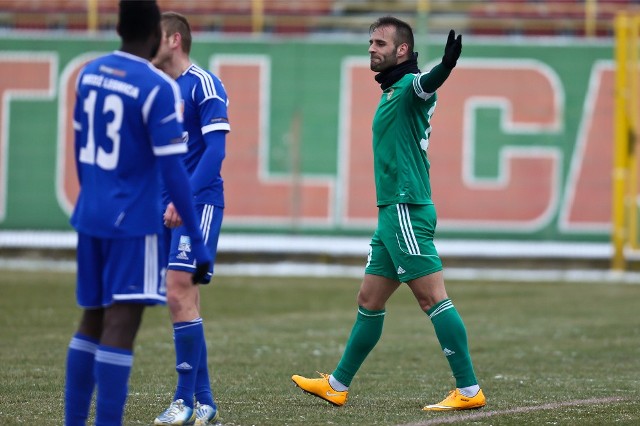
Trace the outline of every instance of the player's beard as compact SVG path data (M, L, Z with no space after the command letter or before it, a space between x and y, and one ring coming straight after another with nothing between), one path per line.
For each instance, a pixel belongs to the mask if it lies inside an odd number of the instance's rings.
M380 62L376 63L370 60L370 70L377 72L381 72L394 66L397 65L397 47L388 55L377 55L382 58Z

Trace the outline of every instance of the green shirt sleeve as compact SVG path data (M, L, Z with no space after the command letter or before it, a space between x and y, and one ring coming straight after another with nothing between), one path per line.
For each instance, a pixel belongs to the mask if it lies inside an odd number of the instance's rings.
M420 78L420 84L424 91L428 93L433 93L441 86L451 73L451 70L446 67L441 63L440 63L435 66L427 73L422 74Z

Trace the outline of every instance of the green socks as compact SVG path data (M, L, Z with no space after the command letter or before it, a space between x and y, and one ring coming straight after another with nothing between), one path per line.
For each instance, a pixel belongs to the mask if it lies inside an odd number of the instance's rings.
M357 317L345 349L341 359L332 375L341 383L348 387L356 373L370 352L375 346L379 340L382 333L385 310L375 311L371 311L359 306Z
M468 348L467 336L465 327L463 321L450 299L445 299L431 307L426 313L430 318L433 324L436 335L439 341L444 354L448 361L453 374L456 380L456 388L462 388L478 384L473 368Z
M456 380L456 387L460 389L478 384L469 353L465 325L450 299L445 299L435 305L426 312L433 324L439 342ZM357 317L341 359L331 376L348 388L353 378L370 352L378 342L382 333L385 310L371 311L359 306Z

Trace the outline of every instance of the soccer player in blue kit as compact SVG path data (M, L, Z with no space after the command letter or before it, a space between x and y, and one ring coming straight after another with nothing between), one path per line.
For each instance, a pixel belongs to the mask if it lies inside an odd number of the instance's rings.
M161 197L163 184L180 214L189 238L186 243L197 266L190 277L195 284L204 280L212 262L197 221L188 179L181 156L188 148L182 137L183 130L179 87L150 63L161 40L160 11L155 1L122 0L119 4L118 33L121 39L120 49L88 63L79 74L76 86L76 102L73 121L75 133L75 155L80 191L71 221L78 234L76 298L83 311L79 326L68 346L65 391L65 426L86 425L94 387L96 391L96 425L121 425L128 391L128 383L133 360L133 345L146 306L166 303L164 269L166 254L161 235L163 231Z
M201 228L207 248L215 261L224 208L223 181L221 177L221 169L225 154L226 135L230 130L227 111L228 100L226 92L220 80L210 72L192 63L189 56L192 42L190 25L183 15L173 12L164 12L161 19L162 40L157 53L152 62L176 81L180 88L183 100L185 138L189 148L183 159L190 177L190 183L194 194L197 212L201 219ZM203 426L215 423L219 415L212 393L207 362L207 351L201 314L199 287L191 284L190 276L194 269L192 253L184 249L188 233L169 198L165 198L165 239L169 253L167 277L167 298L173 329L178 378L173 400L167 409L154 420L154 425L190 425ZM204 282L209 283L214 271L213 261Z

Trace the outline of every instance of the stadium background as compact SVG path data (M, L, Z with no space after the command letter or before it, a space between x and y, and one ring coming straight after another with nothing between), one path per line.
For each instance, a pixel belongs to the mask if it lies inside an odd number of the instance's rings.
M230 91L233 127L224 171L229 197L214 286L201 293L215 391L225 424L439 425L639 424L640 342L637 307L640 273L611 271L612 179L622 175L614 172L614 134L633 141L634 131L617 126L614 80L614 17L620 12L639 13L638 0L521 0L499 1L433 0L158 0L164 8L182 10L197 27L193 59L221 73ZM117 0L0 0L0 325L0 424L52 424L63 417L63 389L66 349L80 312L74 301L74 235L67 222L76 189L68 148L73 75L85 60L119 46L114 31ZM375 215L370 172L370 119L379 91L367 66L367 27L374 19L389 12L401 16L417 26L421 68L426 69L438 59L449 27L464 35L463 60L441 92L430 151L434 173L434 195L440 215L437 245L444 261L448 292L464 316L474 361L490 404L481 412L426 415L418 408L443 396L452 378L426 318L418 308L410 291L398 291L388 305L384 336L359 373L347 406L335 411L301 396L288 377L332 367L342 352L354 316L354 298L361 278ZM139 334L126 416L128 424L148 424L172 396L176 378L168 368L175 361L166 309L149 309ZM621 194L635 205L636 193Z
M416 26L420 68L427 70L438 60L449 27L464 34L463 60L439 94L430 149L434 196L439 216L438 238L443 255L494 254L498 256L580 258L605 264L610 255L612 190L614 58L613 19L618 12L639 10L637 1L447 1L303 0L296 2L270 0L194 1L159 1L163 9L184 12L195 26L193 60L221 75L229 93L232 128L224 168L227 202L220 250L238 253L251 251L345 254L363 255L376 218L371 166L370 123L379 92L367 61L367 26L378 16L391 13L406 19ZM118 47L115 31L117 1L88 0L24 1L0 0L0 81L2 130L0 137L0 244L11 251L21 247L72 248L74 239L67 221L78 190L73 167L70 119L74 77L85 60Z

